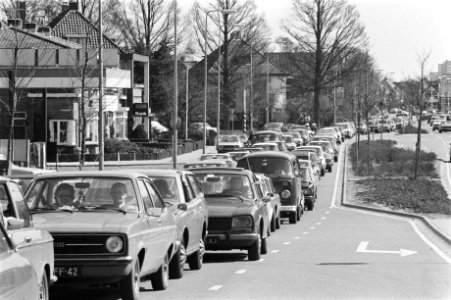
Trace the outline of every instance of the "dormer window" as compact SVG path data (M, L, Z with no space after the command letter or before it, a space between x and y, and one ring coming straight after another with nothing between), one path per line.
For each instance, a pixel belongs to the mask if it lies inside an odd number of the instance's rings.
M65 36L64 35L64 39L68 40L68 41L82 45L84 47L88 46L89 38L86 34L69 34Z

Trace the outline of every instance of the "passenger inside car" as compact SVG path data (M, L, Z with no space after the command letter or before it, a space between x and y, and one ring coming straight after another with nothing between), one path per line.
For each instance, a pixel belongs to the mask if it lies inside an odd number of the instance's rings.
M74 206L75 202L74 203L75 197L75 191L73 186L67 183L62 183L57 186L57 187L55 191L55 199L56 201L59 206Z
M127 189L124 183L120 182L115 182L117 183L114 183L111 189L111 195L113 199L114 203L114 205L120 208L122 208L126 205L125 200L127 197Z
M229 182L229 188L226 189L221 193L227 195L244 197L249 198L250 196L250 191L248 186L244 186L242 178L237 176L232 176Z
M169 186L166 180L164 179L154 179L154 183L157 187L158 190L164 199L173 197L173 193L170 191Z

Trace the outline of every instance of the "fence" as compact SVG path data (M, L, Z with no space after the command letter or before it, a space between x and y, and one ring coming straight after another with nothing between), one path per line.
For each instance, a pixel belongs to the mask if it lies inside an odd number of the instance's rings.
M172 155L172 144L170 143L161 142L159 143L151 144L147 143L145 151L133 152L124 152L108 153L104 154L104 161L129 161L152 160L158 160L173 156ZM203 141L184 141L179 143L177 149L177 154L179 155L202 149L203 145ZM57 154L57 163L72 162L81 162L81 154ZM98 154L84 154L83 156L85 162L96 162L100 159Z

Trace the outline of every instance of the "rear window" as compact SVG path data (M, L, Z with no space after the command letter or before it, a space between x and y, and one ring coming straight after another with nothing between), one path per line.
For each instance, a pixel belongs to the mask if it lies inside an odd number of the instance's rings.
M258 173L262 173L272 175L293 175L292 165L288 159L278 158L252 157L254 158L243 159L239 161L237 167L241 167L247 169L249 169L254 172Z

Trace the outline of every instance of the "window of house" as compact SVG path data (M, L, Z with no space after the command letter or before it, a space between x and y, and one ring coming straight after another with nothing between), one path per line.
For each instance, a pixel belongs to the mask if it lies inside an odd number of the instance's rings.
M76 140L76 124L75 120L50 120L50 141L55 142L59 145L76 145L77 141Z

